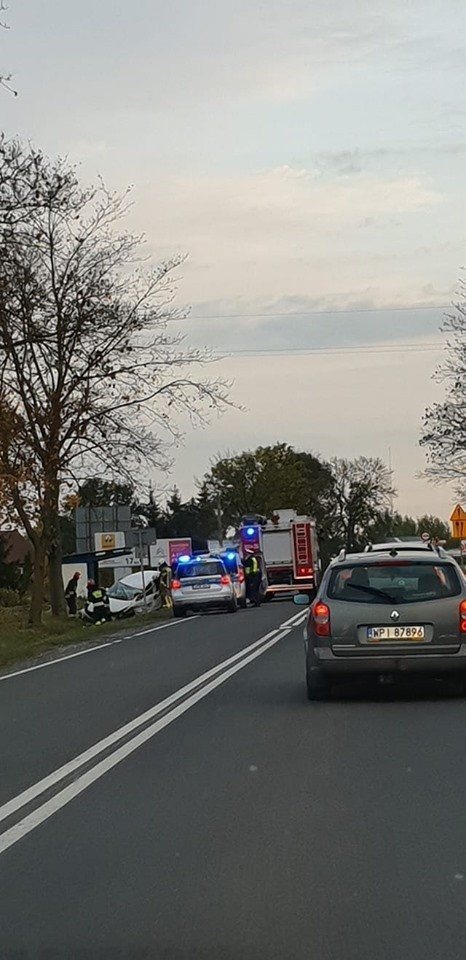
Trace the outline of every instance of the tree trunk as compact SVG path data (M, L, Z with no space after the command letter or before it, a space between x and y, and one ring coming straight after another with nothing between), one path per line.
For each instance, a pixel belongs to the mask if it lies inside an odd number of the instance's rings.
M49 592L52 616L59 617L65 614L66 610L65 605L63 580L62 575L62 559L61 536L59 517L59 499L58 490L53 496L48 511L48 521L49 543L47 554L48 558L48 566Z
M61 547L59 543L51 547L48 556L48 566L49 592L52 616L57 617L64 615L66 611L65 606L64 591L62 573L62 562Z
M61 537L60 522L60 486L57 476L57 472L51 468L51 472L45 486L46 492L46 497L44 505L45 529L47 530L47 548L48 570L50 603L53 617L62 617L65 612L65 598L63 586ZM51 456L51 466L55 461Z
M33 626L39 626L42 621L42 614L44 595L44 587L46 556L46 543L44 537L39 535L34 546L34 569L29 617L29 624Z

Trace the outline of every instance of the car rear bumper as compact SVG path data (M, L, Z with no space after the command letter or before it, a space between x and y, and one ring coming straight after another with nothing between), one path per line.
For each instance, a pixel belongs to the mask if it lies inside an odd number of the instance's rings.
M337 653L326 647L315 647L313 651L315 664L325 673L336 675L343 675L395 673L437 674L447 672L466 672L466 643L439 650L421 650L410 653L400 652L381 652L367 656L364 651L351 654Z
M235 602L235 597L232 595L228 596L225 595L214 598L209 597L203 598L197 598L194 600L186 600L184 599L173 601L174 611L193 611L197 612L209 609L225 609Z

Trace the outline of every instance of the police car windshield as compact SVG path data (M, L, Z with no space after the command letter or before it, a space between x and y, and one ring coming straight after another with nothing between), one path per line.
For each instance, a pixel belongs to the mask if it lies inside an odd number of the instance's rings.
M210 576L221 576L225 574L225 570L224 565L219 561L212 560L197 562L193 561L179 564L177 570L177 577L181 579Z

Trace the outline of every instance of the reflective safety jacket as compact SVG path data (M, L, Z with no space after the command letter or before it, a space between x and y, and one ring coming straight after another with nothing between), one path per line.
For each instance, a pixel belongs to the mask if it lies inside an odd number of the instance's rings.
M95 606L102 606L106 604L107 599L105 591L99 588L95 588L92 592L89 597L89 601L93 603L95 608Z
M259 563L255 556L251 556L253 557L248 558L245 564L245 572L247 576L254 575L260 572L260 568Z

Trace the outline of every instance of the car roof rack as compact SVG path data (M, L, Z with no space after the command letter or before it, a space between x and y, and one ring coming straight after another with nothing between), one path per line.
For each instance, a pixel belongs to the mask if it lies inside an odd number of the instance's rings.
M450 556L446 550L440 545L425 541L419 544L400 541L400 542L387 543L385 546L375 546L371 543L366 545L364 552L388 553L393 554L408 552L412 553L429 551L435 553L439 556L445 558Z

